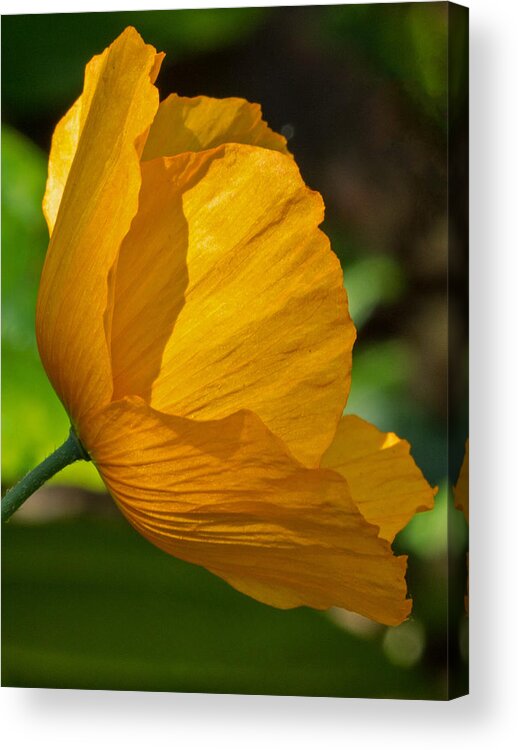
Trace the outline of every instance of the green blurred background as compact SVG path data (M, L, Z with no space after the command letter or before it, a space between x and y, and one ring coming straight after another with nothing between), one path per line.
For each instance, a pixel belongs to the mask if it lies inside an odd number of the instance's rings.
M397 551L410 555L408 580L415 607L410 621L397 628L385 628L340 610L321 613L303 609L283 613L248 599L205 571L170 558L140 538L115 511L93 467L83 462L68 468L28 502L3 531L2 673L4 685L442 699L463 689L467 674L467 620L463 610L467 532L462 514L451 510L447 481L457 476L467 432L467 405L462 384L454 402L455 418L448 442L446 390L448 357L455 353L455 368L464 373L467 360L462 263L450 264L450 303L447 309L448 238L454 256L456 237L463 237L462 212L447 211L447 113L462 126L466 93L462 71L447 75L448 8L446 3L11 16L2 18L2 358L2 479L7 488L61 443L67 433L67 417L49 385L38 358L34 333L35 297L48 238L41 208L52 127L81 91L84 65L130 24L167 55L158 83L162 97L173 91L184 95L241 96L261 103L270 126L286 135L306 182L323 194L327 209L325 228L341 261L359 336L355 349L352 392L346 409L410 440L416 460L431 483L441 486L434 512L417 516L396 540ZM463 126L450 129L450 153L462 152L467 142ZM458 32L450 46L450 60L463 58L467 36Z

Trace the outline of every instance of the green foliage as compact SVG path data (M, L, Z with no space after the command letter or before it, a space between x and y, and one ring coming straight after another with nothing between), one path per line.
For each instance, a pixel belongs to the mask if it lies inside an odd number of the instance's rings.
M8 605L2 608L2 673L4 686L186 691L409 698L440 698L440 679L423 680L420 668L398 668L383 654L384 627L372 638L361 639L336 625L327 614L304 608L285 611L267 607L239 593L203 569L173 559L150 545L128 526L115 520L93 521L82 518L73 521L31 526L9 525L3 537L3 594Z
M46 159L39 149L11 128L4 127L2 131L2 404L2 480L7 485L11 485L42 460L66 439L69 429L69 420L50 384L41 364L37 350L34 327L37 290L48 239L47 231L41 208L46 176ZM69 467L51 481L59 483L73 482L94 489L101 489L103 485L94 468L84 461Z
M46 161L43 153L29 141L11 128L3 127L2 132L2 247L2 275L3 279L2 302L2 339L23 350L35 350L34 317L36 292L48 238L41 208L46 176Z
M30 115L39 110L40 115L61 108L66 109L81 90L85 65L95 52L100 52L129 25L135 26L146 41L169 52L165 64L170 64L182 57L237 43L242 43L269 11L261 8L235 8L229 9L178 10L168 11L131 11L102 13L102 20L99 13L25 15L21 16L5 16L2 20L2 56L15 74L3 78L3 110L11 117Z
M356 414L376 424L380 429L389 429L388 425L393 424L395 414L407 388L412 368L412 351L408 344L400 340L390 340L365 345L360 341L353 351L353 362L352 385L346 408L347 413Z
M409 3L396 4L368 4L328 6L322 16L322 41L331 46L339 54L345 50L354 49L370 59L371 63L380 75L395 80L423 112L446 125L447 91L447 58L448 7L445 2Z
M395 302L400 296L404 287L402 270L397 262L389 256L375 256L360 259L348 265L344 277L349 299L350 313L355 325L359 329L371 316L378 306Z
M464 518L460 512L453 509L453 501L448 492L447 479L440 486L435 499L435 505L433 511L422 514L417 514L408 525L400 533L398 541L408 552L419 555L428 560L432 558L439 558L447 555L449 551L453 554L461 554L467 543L467 528Z

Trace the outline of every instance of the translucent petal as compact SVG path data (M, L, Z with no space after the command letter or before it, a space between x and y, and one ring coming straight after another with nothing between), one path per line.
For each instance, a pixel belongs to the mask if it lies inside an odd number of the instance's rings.
M243 145L227 145L219 149L144 162L139 212L121 248L115 281L111 347L115 398L137 393L162 412L204 419L220 418L244 408L254 411L285 442L296 457L308 465L316 465L332 439L350 388L351 353L356 332L349 316L341 269L325 235L318 229L324 210L320 196L306 188L293 161L277 152Z
M39 349L48 376L72 418L77 420L85 410L108 401L111 395L111 371L103 319L108 307L108 275L137 208L140 185L140 164L134 141L150 124L158 105L158 93L149 76L156 71L156 53L154 48L146 45L134 29L128 28L111 46L88 67L80 106L76 103L64 125L60 127L53 149L46 203L51 225L56 218L40 284L36 324ZM80 125L80 131L74 151L74 128Z
M412 602L406 598L405 570L406 558L393 556L389 543L377 536L378 529L366 522L351 500L346 483L335 471L305 469L288 454L283 445L251 412L239 412L222 420L203 422L158 413L137 397L117 402L83 420L80 433L113 497L132 525L150 541L172 555L202 565L248 595L282 609L304 605L316 608L343 607L387 624L397 624L408 616Z
M383 433L373 425L355 416L344 416L340 422L334 441L322 458L322 466L339 472L347 481L354 501L367 521L380 527L380 535L389 541L406 525L416 512L430 510L434 503L434 492L411 457L409 444L392 433Z
M202 96L190 98L172 94L160 104L158 111L147 138L142 159L148 160L163 156L171 156L189 151L199 151L216 147L226 143L237 143L255 145L288 154L286 138L271 130L263 119L260 105L238 98L229 98L219 99Z

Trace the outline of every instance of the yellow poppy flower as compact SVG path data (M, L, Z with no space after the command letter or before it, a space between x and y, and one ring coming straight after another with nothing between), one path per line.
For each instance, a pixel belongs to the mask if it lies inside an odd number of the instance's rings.
M282 137L267 128L258 106L239 99L184 98L173 95L159 105L155 80L162 57L130 27L110 47L87 64L83 94L57 126L52 143L44 211L51 235L37 305L37 337L43 364L81 440L122 512L141 534L168 553L204 566L239 590L273 606L344 607L386 624L397 624L407 617L412 601L406 598L406 558L393 555L389 541L417 510L431 507L434 495L410 457L407 444L352 417L341 418L350 386L351 354L355 337L339 264L319 226L325 213L321 197L306 187Z

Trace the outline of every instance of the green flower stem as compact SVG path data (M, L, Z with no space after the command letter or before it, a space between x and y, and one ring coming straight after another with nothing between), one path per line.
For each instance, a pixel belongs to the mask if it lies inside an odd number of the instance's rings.
M7 521L31 495L51 477L68 465L80 460L91 460L72 427L66 441L48 457L31 471L13 487L7 491L1 502L1 522Z

